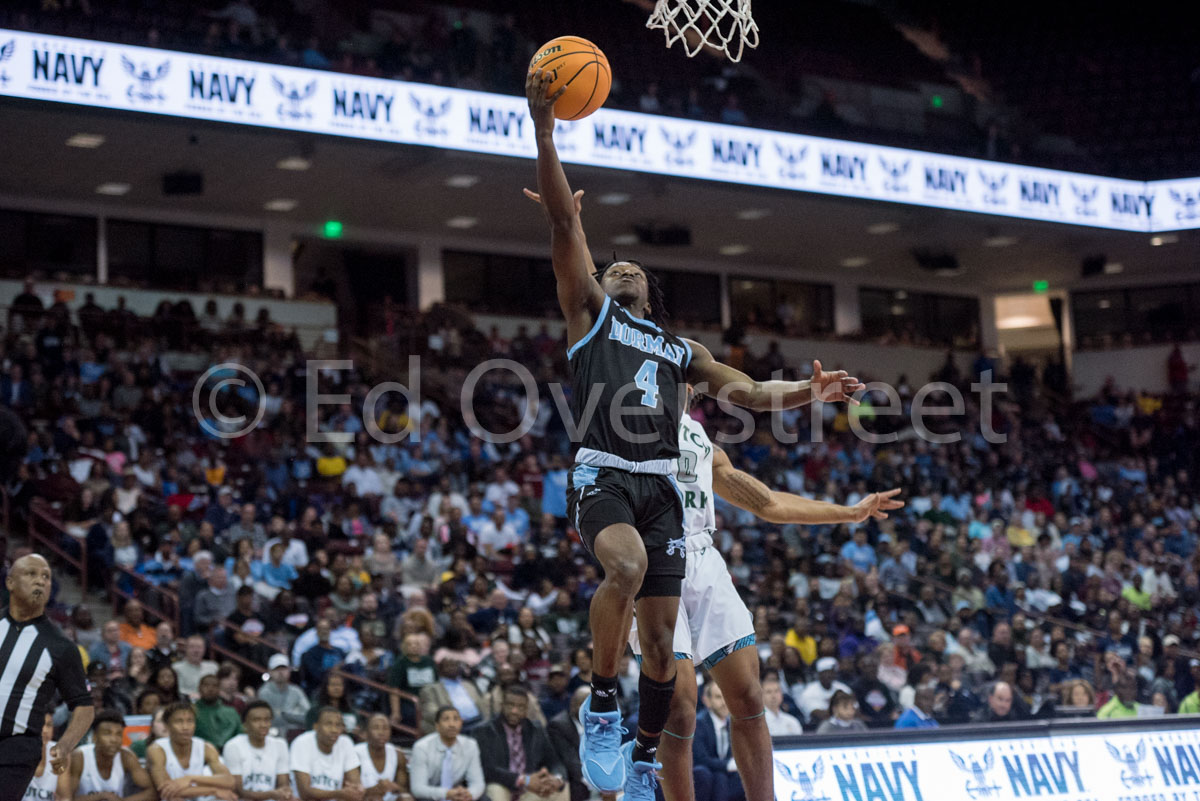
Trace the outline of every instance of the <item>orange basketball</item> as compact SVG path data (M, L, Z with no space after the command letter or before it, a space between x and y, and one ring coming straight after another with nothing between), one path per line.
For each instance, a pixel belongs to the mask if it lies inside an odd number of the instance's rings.
M556 118L566 120L578 120L595 112L606 101L611 85L611 70L606 56L592 42L577 36L562 36L554 39L538 48L530 64L530 73L539 68L551 72L553 79L547 90L549 97L566 85L566 92L555 102L554 113Z

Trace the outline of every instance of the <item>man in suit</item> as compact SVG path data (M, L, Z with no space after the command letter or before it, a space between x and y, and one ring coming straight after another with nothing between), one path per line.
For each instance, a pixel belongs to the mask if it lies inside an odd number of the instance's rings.
M446 657L437 663L438 680L422 688L418 694L421 706L422 728L427 732L433 732L437 710L445 706L452 706L459 712L463 727L468 728L480 722L482 718L483 701L473 682L461 680L461 665L458 660L451 657Z
M561 764L545 730L528 719L529 697L523 686L513 683L505 689L501 714L475 730L474 736L479 745L488 794L491 801L568 801L568 791Z
M704 689L704 700L706 709L698 715L693 742L693 770L695 794L695 801L745 801L745 792L737 772L730 746L730 716L722 692L715 682L709 680Z
M591 796L591 791L584 782L579 755L579 744L583 726L578 721L580 708L591 692L590 687L586 684L576 689L571 698L569 709L554 717L547 725L547 733L560 761L566 772L570 794L570 801L585 801Z
M478 745L471 737L460 736L463 722L453 705L439 708L431 717L437 732L422 737L414 744L409 764L410 790L416 801L478 801L485 793L485 782Z

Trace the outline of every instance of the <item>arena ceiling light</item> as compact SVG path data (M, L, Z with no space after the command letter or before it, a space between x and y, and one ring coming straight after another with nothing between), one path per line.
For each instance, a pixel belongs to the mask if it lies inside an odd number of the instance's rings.
M264 210L276 212L289 212L295 209L298 205L298 201L294 199L284 198L279 198L268 201L264 205Z
M445 186L452 188L464 189L473 187L480 182L481 178L475 175L462 174L448 177L444 182Z
M983 245L989 248L996 248L1009 247L1015 245L1018 241L1015 237L998 235L988 237L984 240Z
M96 187L95 192L99 194L113 196L121 196L126 194L132 189L131 184L119 182L108 182L100 184Z
M596 202L603 205L615 206L627 203L631 198L631 194L620 192L610 192L598 196Z
M275 164L278 169L290 171L305 171L311 168L311 160L301 156L293 156L282 159Z
M842 259L840 265L845 268L859 268L865 266L870 263L870 258L863 256L855 256Z
M80 132L73 135L66 140L66 145L72 147L88 149L94 149L103 145L106 139L103 135Z
M762 208L751 208L738 211L735 217L739 220L748 221L760 220L770 215L770 210Z
M733 243L720 247L718 251L720 255L729 256L737 256L745 254L750 250L749 245Z
M1123 272L1125 268L1123 263L1115 262L1108 262L1104 265L1103 270L1104 274L1119 274Z
M444 222L446 226L455 229L468 229L477 225L479 221L477 217L463 216L457 216L448 219Z
M613 236L610 241L613 245L624 246L638 245L639 239L636 233L624 233Z
M1169 244L1174 244L1178 242L1178 236L1174 234L1164 234L1151 237L1150 242L1151 246L1157 247Z

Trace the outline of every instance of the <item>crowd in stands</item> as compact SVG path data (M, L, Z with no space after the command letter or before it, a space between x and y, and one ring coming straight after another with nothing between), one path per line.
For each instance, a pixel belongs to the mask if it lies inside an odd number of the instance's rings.
M1096 169L1078 153L1045 145L1029 122L965 94L953 113L938 107L904 114L926 115L917 134L911 124L884 123L896 116L895 109L874 109L865 100L869 86L915 93L919 87L940 86L958 92L944 64L925 55L902 35L900 26L881 8L846 1L806 5L774 4L754 9L767 43L734 66L722 56L687 59L679 49L665 52L660 34L644 30L653 4L648 0L612 3L602 18L573 3L547 7L527 0L506 4L504 14L485 2L429 3L398 11L366 1L293 3L280 0L231 0L215 3L142 3L126 0L47 2L24 0L0 8L0 26L380 77L520 95L527 61L538 44L567 32L588 36L601 45L615 69L609 107L920 148L1062 168ZM841 96L822 77L848 83ZM1025 97L1010 98L1018 107Z
M409 764L409 791L418 798L446 763L477 799L484 784L580 799L572 719L591 679L587 608L600 576L567 522L565 492L571 445L552 402L540 403L530 433L507 445L487 442L470 432L456 400L473 350L441 354L424 370L420 405L398 395L364 409L372 376L352 370L319 372L318 392L350 395L306 421L307 365L295 341L284 334L230 338L189 324L177 339L112 310L45 309L28 298L15 305L0 345L0 399L28 424L29 453L8 493L16 532L24 515L47 514L61 523L60 543L69 550L83 541L103 598L111 587L130 596L117 619L97 626L86 606L58 610L82 651L98 705L125 713L158 714L155 730L175 744L175 702L189 702L196 735L219 749L243 732L255 698L265 700L281 737L311 731L322 754L336 757L341 730L370 745L375 719L421 734ZM1196 399L1183 388L1163 397L1109 393L1075 408L1050 402L1030 371L1013 368L1011 394L982 409L968 391L965 412L928 423L947 443L916 436L906 422L916 389L901 381L905 416L876 416L871 395L860 408L830 405L780 415L775 433L764 416L754 437L724 444L733 462L775 488L850 506L872 490L901 487L907 506L886 521L804 528L766 524L718 499L718 545L754 618L769 722L775 734L926 726L1068 715L1109 717L1200 712L1200 574ZM266 389L262 423L246 436L224 440L197 422L191 405L195 374L172 366L174 355L191 352L210 364L237 359L259 374ZM554 341L512 342L476 333L463 341L525 363L542 384L565 378L562 354ZM531 403L511 376L481 380L474 398L478 424L500 431ZM716 437L737 434L743 424L706 398L690 412ZM636 713L637 662L627 657L620 671L621 702L628 716ZM996 364L982 355L964 376L949 362L936 377L964 388ZM717 689L702 677L706 721L728 714ZM723 744L696 737L696 755L718 764ZM254 405L229 391L217 403L230 416ZM314 442L307 423L346 442ZM393 444L369 435L368 426L386 434L411 433ZM856 425L880 436L878 445L856 437ZM177 597L178 619L163 610Z

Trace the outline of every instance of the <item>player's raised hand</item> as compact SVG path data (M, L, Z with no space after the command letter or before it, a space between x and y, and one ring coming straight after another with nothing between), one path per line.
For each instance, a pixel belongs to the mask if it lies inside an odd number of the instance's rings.
M814 360L811 383L813 390L813 397L824 402L832 402L845 401L850 404L858 405L859 401L851 397L857 391L865 389L865 385L856 378L848 375L847 371L824 371L819 360Z
M575 211L578 216L581 212L581 200L585 190L580 189L575 191L573 195ZM540 205L542 204L542 200L540 194L527 188L523 188L524 195Z
M905 505L904 501L894 499L901 492L900 487L886 491L869 494L852 507L854 515L850 522L860 523L869 518L880 520L889 518L887 512L901 508Z
M566 90L566 84L553 95L547 98L547 91L553 79L553 73L538 68L528 74L526 82L526 94L531 116L538 131L553 130L555 123L553 108L556 101Z

